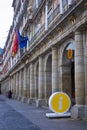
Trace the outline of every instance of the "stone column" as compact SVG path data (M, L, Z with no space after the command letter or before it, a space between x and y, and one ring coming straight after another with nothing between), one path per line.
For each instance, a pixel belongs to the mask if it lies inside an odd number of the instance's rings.
M84 57L83 42L83 37L82 32L78 32L80 31L76 32L75 33L75 90L76 104L79 105L83 105L85 102L85 80L84 65Z
M43 67L43 59L40 55L39 60L39 77L38 90L38 95L39 93L38 98L39 98L36 105L39 107L42 106L43 102L44 103L43 97L44 99L44 80Z
M44 86L43 88L44 84L44 82L43 78L44 80L43 75L43 61L42 57L39 57L39 91L38 89L39 96L38 94L39 99L42 99L44 96Z
M16 96L18 96L18 91L19 84L18 80L19 82L18 71L16 74Z
M17 72L15 75L15 100L17 97Z
M16 90L16 75L14 73L13 78L13 98L15 98Z
M80 32L75 32L75 91L76 101L76 105L73 106L71 110L71 117L76 119L78 118L82 118L86 117L86 107L87 101L86 99L87 95L86 97L87 93L87 58L86 60L87 54L87 46L86 48L87 42L86 44L87 40L87 32L86 34L84 27L83 30Z
M12 76L10 76L10 89L12 92Z
M11 79L11 90L13 94L14 92L14 76L12 76Z
M23 69L22 74L22 102L26 102L27 92L26 77L26 65Z
M84 44L85 54L84 58L85 70L85 105L87 105L87 30L85 31L84 32L84 42L85 46Z
M24 70L24 78L23 91L23 97L27 97L27 69L25 65Z
M32 62L30 65L30 102L28 103L32 103L32 101L34 97L34 66Z
M19 75L19 100L21 100L22 92L22 87L21 89L22 85L22 70L20 70Z
M23 91L24 79L24 69L22 69L21 72L21 95L23 99Z
M58 51L56 47L52 47L52 93L59 91L58 90Z
M14 74L14 86L15 96L16 94L16 74Z
M15 75L15 99L17 99L17 72Z
M27 82L26 80L27 84L27 98L31 97L30 96L30 67L28 65L27 70Z
M9 80L9 88L11 91L11 79L12 79L10 75Z

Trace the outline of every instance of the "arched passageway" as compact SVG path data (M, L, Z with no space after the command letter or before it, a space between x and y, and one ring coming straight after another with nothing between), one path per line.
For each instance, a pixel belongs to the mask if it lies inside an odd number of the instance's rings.
M75 76L74 69L75 71L74 63L75 65L74 54L75 53L74 44L73 43L69 43L69 45L68 43L63 52L62 63L63 63L62 66L63 64L62 71L62 79L63 91L65 92L71 97L72 103L73 105L75 102Z
M47 98L47 101L52 93L52 55L49 55L47 59L46 66L45 74L46 78L46 100Z

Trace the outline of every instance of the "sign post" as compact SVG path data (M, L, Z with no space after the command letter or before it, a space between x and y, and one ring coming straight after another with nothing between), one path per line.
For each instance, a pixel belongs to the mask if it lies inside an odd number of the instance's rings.
M62 92L56 92L52 94L49 99L49 107L52 112L54 112L54 115L58 116L59 117L66 116L70 116L70 112L68 112L70 108L71 104L71 101L69 97L66 93ZM46 114L46 116L50 116L53 115L53 113L50 113L50 115L48 114Z

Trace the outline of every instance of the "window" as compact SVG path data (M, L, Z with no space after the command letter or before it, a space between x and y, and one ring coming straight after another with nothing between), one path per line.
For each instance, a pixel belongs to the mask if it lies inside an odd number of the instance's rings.
M52 0L50 0L48 3L48 19L50 15L51 15L53 11L52 4Z
M66 11L68 7L68 0L63 0L63 10Z

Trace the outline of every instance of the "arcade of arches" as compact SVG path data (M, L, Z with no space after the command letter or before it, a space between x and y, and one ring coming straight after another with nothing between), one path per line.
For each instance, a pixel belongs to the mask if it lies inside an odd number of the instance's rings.
M70 39L66 41L58 46L56 45L51 47L49 50L30 62L21 63L21 65L19 64L16 69L11 72L10 77L2 82L2 87L5 91L8 85L10 90L11 89L13 93L13 97L18 99L19 100L26 101L29 103L36 103L36 106L48 105L48 100L51 94L58 91L62 91L67 93L70 97L72 102L72 105L76 104L79 105L83 105L87 104L87 88L85 87L86 81L86 71L83 70L86 68L85 57L84 55L85 49L83 46L84 43L87 43L83 40L83 34L79 31L77 32L75 32L75 38L74 40Z

